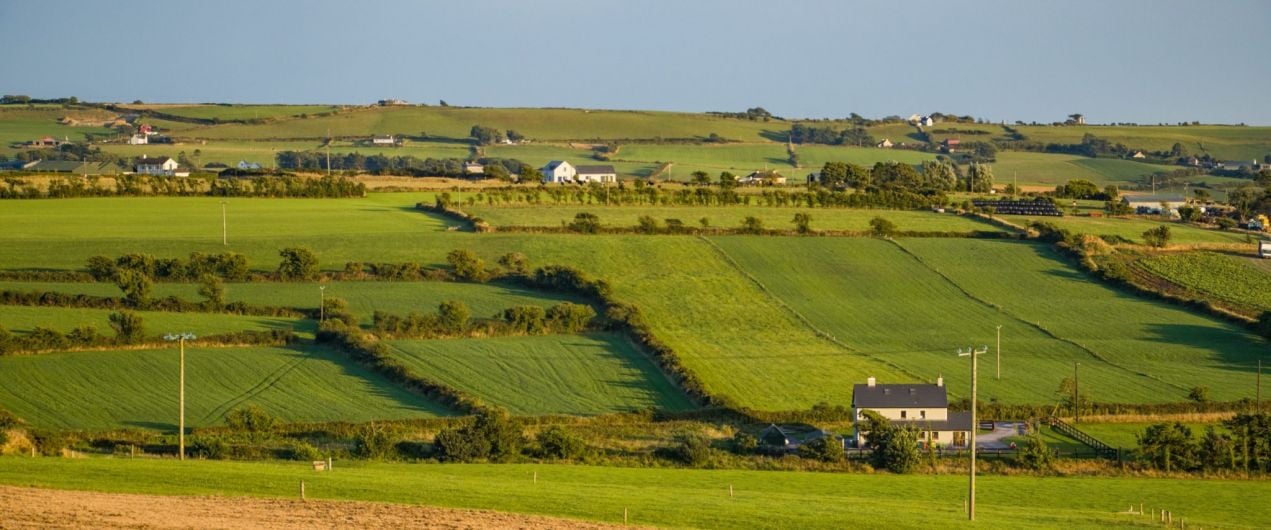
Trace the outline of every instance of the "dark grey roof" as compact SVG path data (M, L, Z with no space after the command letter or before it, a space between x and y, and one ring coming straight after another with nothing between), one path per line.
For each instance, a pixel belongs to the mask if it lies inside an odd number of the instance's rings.
M551 160L545 165L544 169L549 171L554 169L566 161L560 160Z
M949 412L947 420L910 419L906 420L891 419L888 421L894 425L915 428L920 430L943 431L971 431L972 419L970 411L964 412Z
M887 408L916 407L943 408L948 406L947 392L945 387L932 384L877 384L872 387L867 384L855 384L853 392L853 406L861 409L876 408Z
M169 157L158 157L156 158L140 158L137 163L139 165L161 165L172 159Z
M616 172L613 165L579 165L575 167L577 174L615 174Z

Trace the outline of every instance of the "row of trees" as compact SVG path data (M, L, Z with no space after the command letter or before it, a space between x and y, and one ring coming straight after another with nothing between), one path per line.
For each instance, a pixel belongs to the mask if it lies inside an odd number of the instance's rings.
M143 319L135 313L124 311L111 313L108 317L108 321L115 334L113 339L102 334L93 326L79 326L66 333L43 326L36 326L28 334L21 336L15 335L0 325L0 355L24 352L52 351L73 348L98 347L113 345L127 345L139 343L145 339Z
M1176 422L1150 425L1138 438L1139 451L1150 464L1165 471L1199 471L1228 470L1265 473L1271 471L1271 413L1241 413L1221 423L1226 432L1221 432L1211 426L1206 428L1203 434L1197 437L1190 426Z
M355 171L376 174L391 174L421 176L461 177L466 175L465 168L467 160L458 158L446 158L442 159L430 158L423 159L413 156L364 155L356 153L333 153L330 159L330 169L340 171ZM275 156L279 168L295 170L323 171L327 169L327 157L325 153L310 151L281 151ZM491 172L518 175L534 168L516 159L483 158L479 160Z
M858 146L873 145L875 140L864 127L853 127L842 130L832 126L818 126L795 123L791 128L789 135L789 142L796 144L854 145Z
M452 300L440 303L436 313L424 314L413 312L403 317L376 310L373 314L373 329L382 337L424 339L463 336L479 328L484 335L541 335L551 333L578 333L589 327L596 316L595 310L588 305L565 302L546 308L531 305L511 307L500 312L495 319L472 320L470 309L462 301Z

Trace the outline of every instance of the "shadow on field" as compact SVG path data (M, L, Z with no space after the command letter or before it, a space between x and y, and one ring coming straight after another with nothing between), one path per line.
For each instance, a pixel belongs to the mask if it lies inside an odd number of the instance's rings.
M1255 373L1262 345L1251 344L1258 340L1244 331L1224 323L1225 329L1221 329L1183 324L1153 324L1148 326L1149 340L1165 343L1185 345L1195 349L1214 353L1213 362L1220 364L1219 368L1240 372ZM1241 340L1251 343L1246 345L1238 344Z

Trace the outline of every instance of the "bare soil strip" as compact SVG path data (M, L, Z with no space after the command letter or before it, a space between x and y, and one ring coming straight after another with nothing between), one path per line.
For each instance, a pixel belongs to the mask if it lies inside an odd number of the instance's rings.
M564 519L487 511L348 501L309 501L234 497L139 495L0 486L0 529L51 528L148 528L153 529L222 528L227 529L248 528L295 529L304 528L355 528L378 529L420 528L511 528L536 529L575 528L613 528L606 525Z

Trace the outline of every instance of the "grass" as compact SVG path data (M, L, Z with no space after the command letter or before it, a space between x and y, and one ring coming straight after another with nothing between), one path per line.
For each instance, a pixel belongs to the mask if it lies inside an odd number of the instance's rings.
M349 305L349 310L368 325L375 310L401 315L411 312L435 312L439 303L450 300L462 300L476 317L490 317L506 308L519 305L535 305L547 307L563 301L579 301L574 298L558 294L535 291L510 284L485 284L438 282L363 282L326 282L325 296L343 298ZM225 290L227 302L243 302L250 305L301 308L317 308L322 294L315 283L263 283L225 283ZM100 296L121 296L118 288L109 283L0 282L0 290L29 291L43 291ZM174 296L191 301L202 300L197 293L198 285L191 283L157 283L153 287L154 297Z
M341 354L319 347L296 347L208 348L186 347L186 419L188 428L222 424L225 413L240 405L255 404L286 421L306 422L329 421L362 421L448 415L445 408L414 395L351 362ZM166 349L61 353L0 358L0 405L36 427L91 430L120 428L176 430L178 356L174 347Z
M206 335L244 330L291 329L311 334L314 329L311 321L289 318L229 315L222 314L139 311L138 315L142 317L147 335L156 336L175 331L186 331L200 335ZM92 326L101 334L109 336L113 335L107 318L114 310L77 308L16 306L0 305L0 324L10 331L20 335L28 333L36 326L43 326L66 333L79 326Z
M11 146L15 143L23 143L46 136L74 141L82 141L86 134L104 135L114 133L109 129L98 127L79 127L61 124L57 121L65 115L92 121L104 121L115 114L89 109L63 109L59 106L38 106L32 110L22 106L0 106L0 154L12 154L22 150Z
M761 219L765 228L782 229L794 229L792 221L796 213L806 213L812 216L811 229L818 230L868 231L870 219L880 217L890 220L902 231L1002 231L997 226L970 218L927 211L841 209L752 206L708 207L673 206L581 206L564 205L560 206L482 206L464 207L465 211L478 216L496 226L560 226L562 221L569 222L579 212L589 212L597 215L604 226L623 227L637 226L640 216L652 216L663 227L667 218L680 219L687 226L700 226L699 220L704 217L710 220L711 226L732 228L739 227L744 219L751 216Z
M1143 217L1124 218L1114 217L1087 217L1073 216L1032 218L1034 217L1006 215L1002 218L1022 226L1034 221L1047 222L1076 233L1083 233L1101 236L1117 236L1136 243L1143 243L1142 233L1166 223L1170 228L1171 234L1170 244L1245 243L1247 237L1243 234L1212 229L1206 229L1180 223Z
M188 461L177 467L176 462L147 459L67 459L4 457L0 466L0 484L133 493L294 498L297 481L304 480L309 499L362 500L540 514L620 524L626 511L630 524L675 527L831 528L879 520L895 528L970 527L961 511L966 478L958 475L876 475L751 471L618 468L565 465L424 465L346 462L330 473L312 473L307 464ZM1271 483L1264 481L1074 477L983 476L978 479L977 524L998 527L1025 528L1152 526L1151 517L1121 514L1130 505L1169 509L1192 528L1255 528L1271 524L1271 504L1248 501L1271 495Z
M624 337L614 334L598 334L446 340L396 341L391 343L395 354L416 372L479 396L488 403L504 407L516 415L569 414L588 415L652 408L662 410L684 410L693 408L692 404L658 369L649 359Z
M155 109L160 112L176 116L199 119L244 120L287 117L328 112L337 108L329 105L239 105L207 105L167 106Z
M1254 160L1271 152L1271 127L1242 127L1204 125L1202 126L1021 126L1015 127L1030 140L1046 143L1080 143L1084 134L1088 133L1100 138L1127 145L1130 149L1142 149L1152 151L1169 151L1174 143L1180 143L1191 153L1197 155L1208 153L1219 159Z
M1088 180L1101 187L1112 185L1122 186L1140 181L1144 177L1160 171L1170 171L1178 168L1116 159L1094 159L1073 155L1025 152L1003 151L997 154L996 162L992 164L996 182L1002 184L1017 182L1022 186L1044 186L1050 188L1078 179Z
M1077 424L1077 428L1089 434L1095 438L1114 447L1118 447L1128 450L1134 450L1138 448L1138 436L1142 435L1148 427L1155 423L1084 423ZM1214 427L1220 432L1226 431L1219 425L1208 423L1182 422L1192 430L1193 437L1198 440L1202 437L1208 427ZM1159 423L1174 423L1172 422L1155 422Z
M1104 285L1073 269L1048 246L1024 242L990 242L974 240L918 239L904 241L904 245L967 292L1002 309L1003 316L1034 324L1051 334L1090 352L1091 359L1082 362L1080 378L1094 401L1114 402L1128 400L1182 402L1193 386L1208 386L1214 399L1229 401L1251 396L1256 358L1267 343L1240 327L1174 306L1154 302ZM1116 372L1123 383L1113 387L1087 386L1089 378L1107 377ZM1135 397L1132 388L1138 384L1153 389L1151 396ZM1067 370L1051 375L1056 381ZM987 338L989 329L978 335Z
M1271 276L1266 270L1251 263L1252 258L1232 256L1208 252L1189 252L1161 254L1148 257L1135 262L1142 268L1174 283L1220 300L1261 311L1271 310Z

